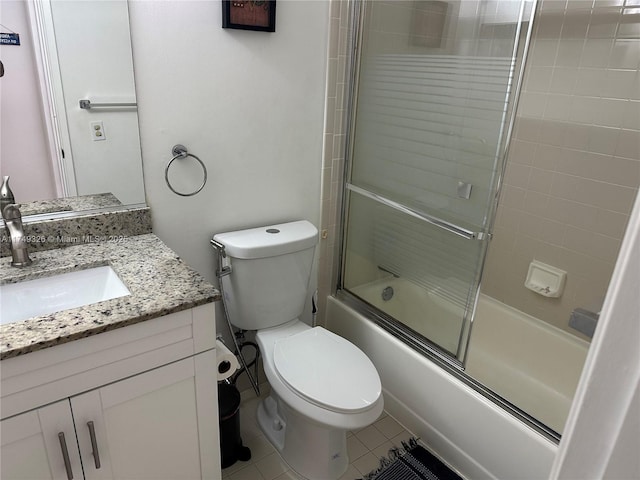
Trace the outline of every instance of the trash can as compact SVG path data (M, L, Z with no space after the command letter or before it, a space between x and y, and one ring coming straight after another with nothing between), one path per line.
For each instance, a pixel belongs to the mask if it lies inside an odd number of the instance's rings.
M243 446L240 433L240 409L241 397L239 391L234 385L223 382L219 382L218 387L219 427L220 433L220 444L221 464L222 468L226 468L234 464L237 460L246 461L251 458L251 453L249 448Z

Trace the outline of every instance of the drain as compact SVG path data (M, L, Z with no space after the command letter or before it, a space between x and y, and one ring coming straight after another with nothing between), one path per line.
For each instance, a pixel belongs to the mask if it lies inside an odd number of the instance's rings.
M392 299L394 295L394 289L390 286L386 286L382 291L382 292L381 296L383 301L388 301Z

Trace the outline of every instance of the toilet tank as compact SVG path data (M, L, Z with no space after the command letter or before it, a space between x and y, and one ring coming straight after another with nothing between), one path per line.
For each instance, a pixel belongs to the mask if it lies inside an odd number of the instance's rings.
M280 325L299 317L304 309L318 233L317 229L307 220L287 223L218 234L214 236L214 240L225 246L226 260L233 270L221 279L224 296L231 323L239 328L247 330L256 330Z

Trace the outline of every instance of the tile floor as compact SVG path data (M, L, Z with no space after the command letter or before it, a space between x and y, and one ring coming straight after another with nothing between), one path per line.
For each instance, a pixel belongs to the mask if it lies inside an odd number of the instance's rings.
M240 412L241 432L243 444L251 449L252 457L250 461L244 462L238 461L233 465L223 470L222 479L227 480L300 480L301 478L288 468L274 448L264 436L257 425L255 413L259 399L255 397L253 391L244 391ZM348 433L347 442L349 456L351 464L340 480L356 480L379 466L379 458L387 455L390 448L394 446L400 446L401 441L409 439L412 434L385 412L374 424L361 430ZM262 396L267 395L268 385L261 385Z

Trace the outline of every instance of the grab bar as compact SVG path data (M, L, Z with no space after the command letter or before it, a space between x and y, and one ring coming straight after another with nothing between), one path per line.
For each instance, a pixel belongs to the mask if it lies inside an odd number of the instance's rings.
M135 102L124 103L120 102L92 103L89 99L79 99L79 105L81 109L87 109L107 107L137 107L137 103Z
M475 232L456 225L436 217L412 209L399 203L377 194L348 183L346 185L347 189L383 204L384 205L404 213L418 219L467 239L473 239L482 240L491 235L483 232Z

